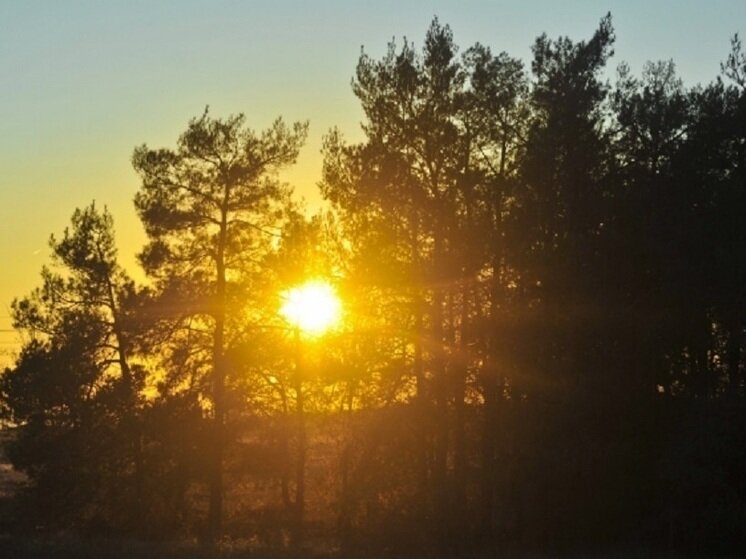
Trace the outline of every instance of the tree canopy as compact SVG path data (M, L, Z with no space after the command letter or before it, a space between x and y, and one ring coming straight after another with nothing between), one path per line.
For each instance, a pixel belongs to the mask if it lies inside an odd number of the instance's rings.
M193 118L172 148L137 147L131 159L141 183L133 203L148 236L139 258L148 280L138 286L118 262L112 217L95 203L75 211L62 236L50 238L51 263L41 270L41 286L12 304L13 323L25 340L14 365L0 375L0 414L15 430L8 452L14 467L29 475L29 485L16 496L14 528L65 529L129 537L251 540L251 545L452 556L635 546L712 553L737 553L746 543L746 351L746 174L746 58L737 35L713 82L687 88L672 61L648 62L638 77L622 62L609 80L615 33L608 14L587 40L537 37L529 64L479 43L461 51L449 26L434 18L421 44L392 41L380 60L362 50L351 85L362 109L362 140L349 143L338 128L324 135L319 189L328 206L315 216L306 215L278 174L296 161L309 125L277 120L263 132L250 129L244 115ZM328 330L310 333L279 311L292 289L310 282L340 300L341 318Z

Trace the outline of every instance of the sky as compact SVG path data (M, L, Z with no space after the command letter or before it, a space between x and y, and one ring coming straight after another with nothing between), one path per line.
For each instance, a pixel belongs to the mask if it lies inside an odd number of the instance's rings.
M11 331L10 302L38 286L41 266L49 262L48 236L62 233L75 209L95 201L113 213L122 262L137 275L135 255L146 240L131 202L140 182L129 161L135 146L172 147L190 119L201 114L208 104L214 117L244 112L251 127L260 131L280 115L287 121L310 120L309 138L295 166L282 175L308 203L309 210L318 207L322 135L335 125L352 141L360 139L361 112L350 86L361 47L375 59L383 55L389 40L407 38L419 46L434 15L453 29L455 42L464 50L476 42L530 62L530 45L541 32L553 37L565 35L577 40L590 37L602 16L611 11L617 39L610 72L623 60L639 75L645 61L673 59L686 86L709 82L717 76L734 32L746 33L746 0L550 0L370 1L177 1L137 0L115 1L0 0L0 319L0 365L8 364L17 346L17 335Z

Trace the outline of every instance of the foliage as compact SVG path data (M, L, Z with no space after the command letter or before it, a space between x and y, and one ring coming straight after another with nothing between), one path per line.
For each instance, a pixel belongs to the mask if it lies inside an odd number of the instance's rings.
M588 40L536 38L531 65L477 43L460 53L450 28L434 19L421 47L392 41L380 61L362 51L351 86L363 109L363 139L350 144L336 128L324 137L321 189L330 209L307 219L277 176L295 161L308 125L278 121L259 134L246 127L244 116L193 118L173 149L136 148L132 162L142 181L134 202L149 239L140 256L150 284L136 287L117 263L111 216L93 205L75 212L61 239L51 238L53 266L42 269L42 286L13 304L14 321L26 340L14 366L0 377L1 418L18 426L8 457L32 482L18 497L18 525L151 537L194 536L220 546L220 537L248 538L247 546L298 547L448 556L581 550L634 546L726 553L738 552L745 542L746 268L746 97L744 56L738 36L715 81L687 89L671 61L649 62L637 78L621 63L614 85L605 78L616 36L607 15ZM283 293L296 284L322 277L332 284L345 301L340 328L313 339L277 316Z

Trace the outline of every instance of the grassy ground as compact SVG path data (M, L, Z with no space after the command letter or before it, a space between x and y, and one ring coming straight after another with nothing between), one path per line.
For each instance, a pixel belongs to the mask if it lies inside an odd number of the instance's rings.
M16 490L19 486L26 482L26 476L19 472L14 470L7 457L4 450L5 445L9 439L13 436L13 431L8 429L4 429L0 427L0 499L9 498Z
M369 553L348 553L336 551L282 550L259 549L242 541L226 543L216 548L207 548L194 542L147 542L127 540L83 539L71 536L40 537L14 537L2 534L2 525L0 522L0 559L431 559L432 555L426 553L416 556L377 551ZM638 550L619 550L561 554L535 554L516 551L497 554L469 554L458 557L460 559L689 559L689 556ZM26 480L25 476L13 470L3 451L3 444L13 433L7 430L0 429L0 521L9 514L10 497Z
M136 558L151 559L311 559L316 556L309 553L301 553L275 552L263 550L250 550L246 548L224 546L218 549L210 549L189 543L161 543L126 541L85 540L66 538L58 538L46 540L38 539L12 539L8 537L0 537L0 558L7 559L130 559Z
M305 550L274 550L250 549L240 544L227 544L215 549L209 549L193 543L164 543L100 540L84 540L61 537L50 539L15 539L0 535L0 558L5 559L197 559L406 559L430 559L430 554L418 557L381 553L358 553L328 552L322 553ZM654 559L689 559L689 556L640 550L613 551L558 554L541 554L521 553L478 555L471 554L462 556L457 559Z

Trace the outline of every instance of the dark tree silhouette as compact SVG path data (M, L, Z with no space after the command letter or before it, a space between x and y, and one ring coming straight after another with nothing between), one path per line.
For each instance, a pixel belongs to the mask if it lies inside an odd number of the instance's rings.
M19 466L36 479L37 496L51 514L59 505L67 509L67 516L84 517L93 503L95 516L103 513L94 509L113 510L132 529L137 528L142 512L142 459L139 421L140 391L143 380L142 369L130 363L132 330L127 302L134 294L133 284L117 261L112 218L106 209L100 212L93 203L86 208L76 210L61 239L50 238L54 268L44 267L42 271L43 284L28 297L13 301L14 326L26 333L29 339L14 368L2 377L2 395L7 404L11 422L22 425L21 433L11 452ZM74 499L63 498L67 490L77 495Z
M142 187L134 201L150 240L140 258L146 270L157 281L162 291L181 290L183 298L174 312L185 327L196 326L197 335L185 343L201 348L207 361L195 366L209 370L209 387L205 391L211 402L214 430L212 438L210 477L210 506L208 518L208 538L213 541L221 535L223 503L223 465L226 407L225 380L228 373L225 355L230 339L230 328L245 305L252 273L256 273L255 258L265 250L287 193L276 179L276 171L294 162L307 133L307 124L296 123L289 129L280 119L259 135L245 127L243 114L223 120L210 118L206 110L204 116L190 121L187 131L179 138L177 150L162 149L152 150L144 146L135 150L132 163L142 178ZM186 346L187 353L196 349Z

